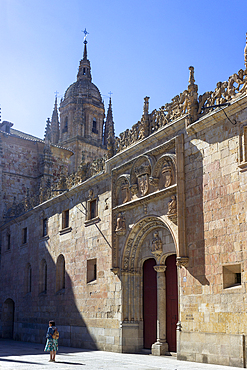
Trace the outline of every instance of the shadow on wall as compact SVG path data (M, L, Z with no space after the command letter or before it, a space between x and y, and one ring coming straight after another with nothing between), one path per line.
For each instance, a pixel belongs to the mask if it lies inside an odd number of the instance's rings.
M203 200L203 160L201 152L190 142L190 148L192 149L192 153L189 157L189 161L188 166L191 166L191 171L186 176L186 187L185 191L186 195L186 218L187 238L189 262L187 269L192 276L202 285L210 285L205 275L205 254L204 223ZM196 289L201 289L200 285L193 286L196 294Z
M28 270L24 274L24 281L20 279L15 271L2 271L2 274L13 274L11 278L7 276L12 282L7 289L3 292L2 296L9 297L3 302L1 311L0 334L2 338L45 344L46 340L46 334L49 320L54 320L58 329L60 334L59 345L90 349L94 350L98 347L90 334L83 318L76 305L70 277L65 269L64 259L62 255L58 257L56 266L45 246L42 249L42 258L41 260L39 248L33 249L32 259L28 265ZM16 258L20 267L24 272L27 265L25 255L20 257L15 254Z
M232 180L232 171L227 171L233 163L236 172L238 170L237 155L227 158L230 154L228 140L230 139L238 141L233 145L238 151L239 133L239 126L233 126L227 119L218 124L200 133L197 133L195 139L203 142L209 144L204 146L203 158L201 151L191 141L190 146L192 153L189 158L189 164L192 169L186 176L186 216L187 240L189 260L188 271L203 285L210 285L206 277L212 274L217 274L214 270L214 265L219 265L219 252L225 252L230 254L233 243L227 242L224 232L228 226L227 221L231 215L231 205L235 202L234 197L234 193L229 193L229 184L237 180ZM224 246L224 251L220 250L220 246ZM225 157L227 164L223 163ZM201 288L195 286L194 289Z

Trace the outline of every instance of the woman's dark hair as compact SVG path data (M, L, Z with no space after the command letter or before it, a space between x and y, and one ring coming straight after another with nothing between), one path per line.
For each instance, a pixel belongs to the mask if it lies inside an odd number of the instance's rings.
M50 322L49 320L49 324L52 324L50 325L55 326L55 321L51 320Z

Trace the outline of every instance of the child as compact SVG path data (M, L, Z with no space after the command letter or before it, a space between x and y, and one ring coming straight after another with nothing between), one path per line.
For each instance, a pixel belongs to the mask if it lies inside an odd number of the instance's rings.
M58 330L57 329L55 326L55 323L52 319L50 322L49 320L49 325L46 336L47 340L46 345L44 351L50 351L50 358L49 362L55 362L56 351L58 350L58 339L54 339L53 336L54 332Z

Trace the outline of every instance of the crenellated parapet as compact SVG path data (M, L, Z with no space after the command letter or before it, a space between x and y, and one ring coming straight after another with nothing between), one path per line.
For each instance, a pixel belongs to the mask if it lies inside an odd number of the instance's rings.
M232 74L227 81L217 82L215 89L212 91L208 91L198 96L198 87L195 83L194 71L194 67L189 67L190 74L188 88L178 95L172 98L171 102L164 105L159 109L148 112L148 97L144 97L144 106L142 118L138 122L115 138L115 149L116 153L120 152L134 143L139 141L150 135L156 131L178 119L184 117L186 120L186 124L189 125L196 121L204 115L212 111L220 105L229 103L243 94L247 93L247 40L244 52L245 70L241 69L236 73Z

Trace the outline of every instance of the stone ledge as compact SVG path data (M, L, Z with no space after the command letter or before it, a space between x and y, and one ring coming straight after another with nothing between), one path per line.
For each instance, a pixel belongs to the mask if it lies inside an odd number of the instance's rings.
M63 235L72 231L72 227L69 227L65 228L59 231L59 234L62 235Z
M101 221L101 220L98 216L92 219L88 220L87 219L84 223L85 227L89 226L93 224L95 224Z

